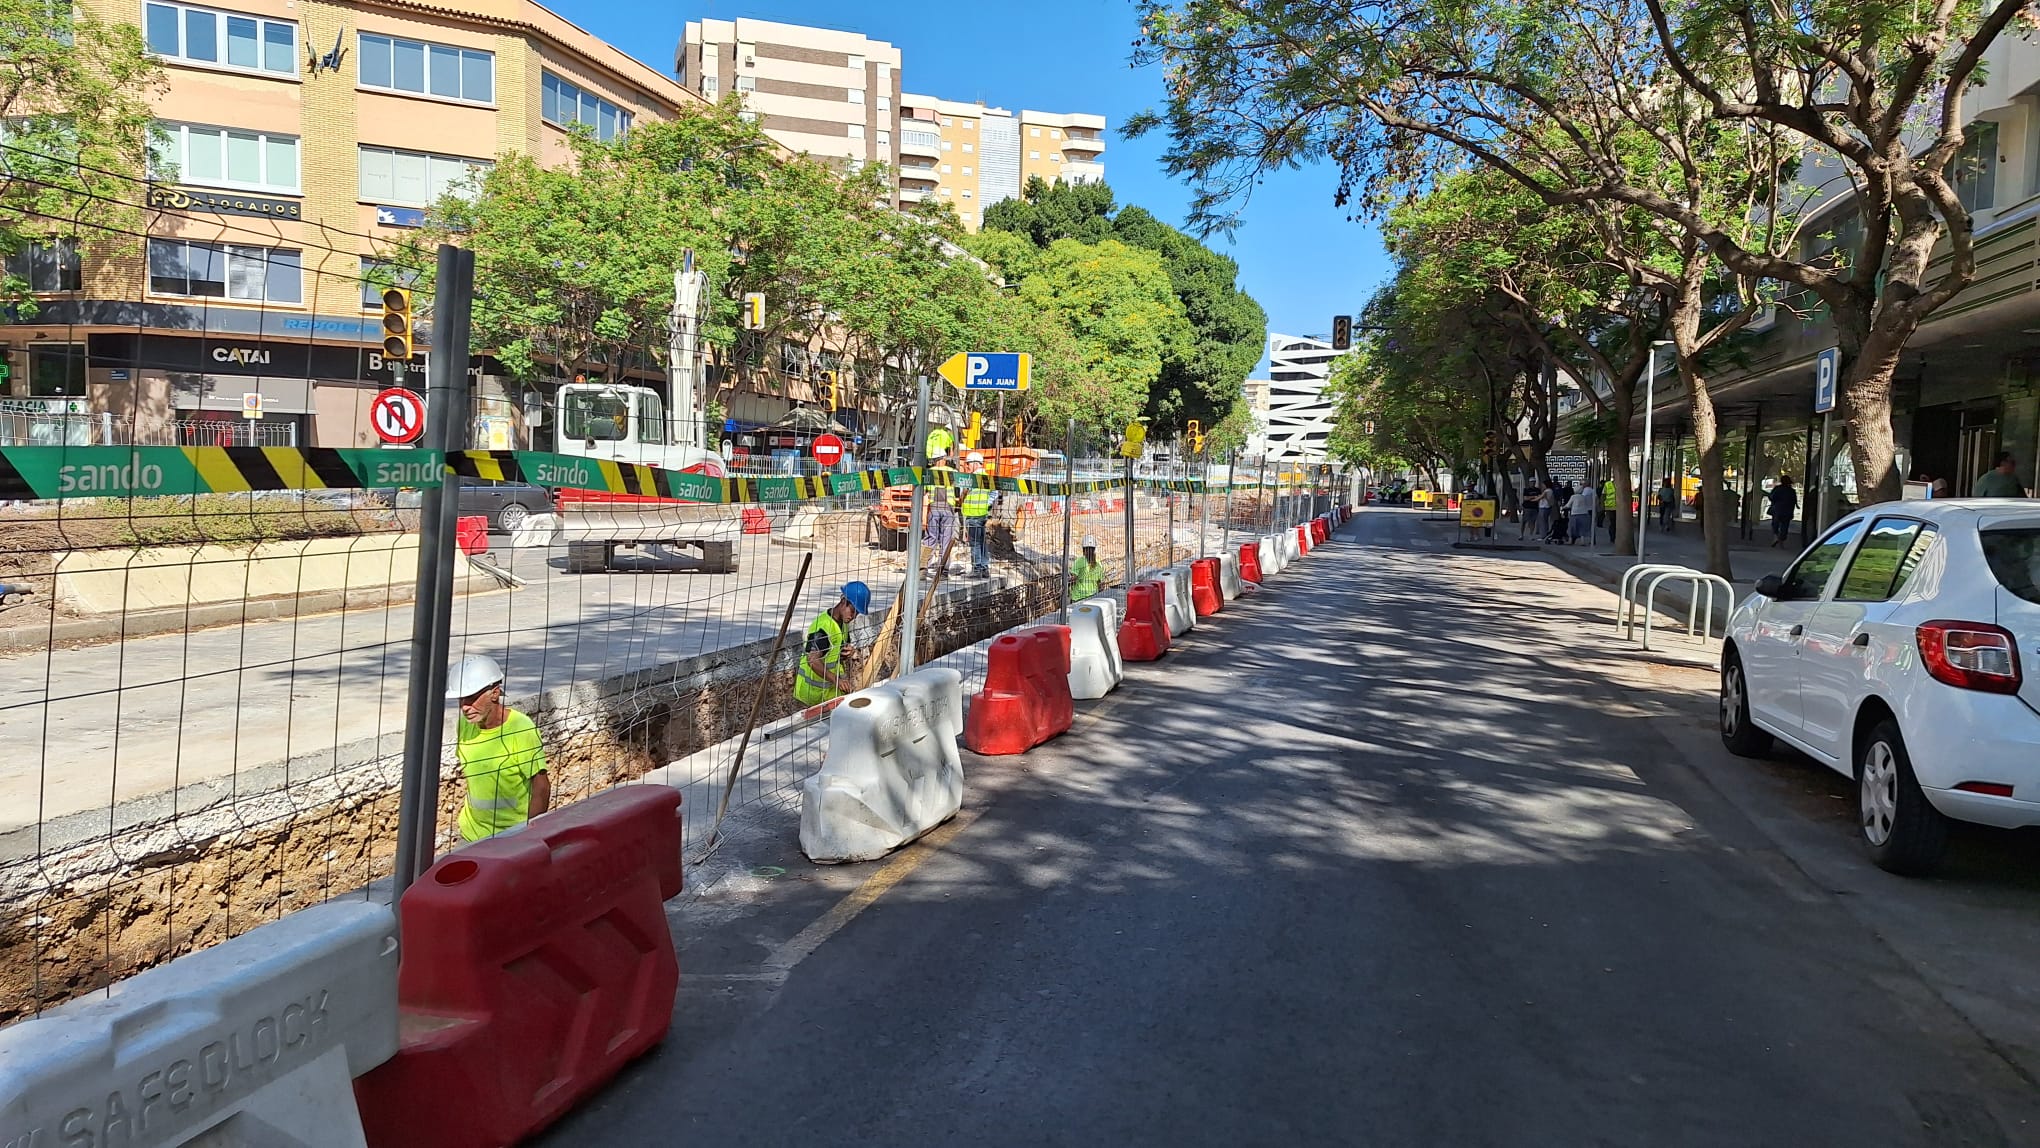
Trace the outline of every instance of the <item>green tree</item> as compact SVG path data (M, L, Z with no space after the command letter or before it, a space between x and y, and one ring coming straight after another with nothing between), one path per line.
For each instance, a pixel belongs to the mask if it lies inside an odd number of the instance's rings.
M137 26L104 21L90 13L44 0L0 0L0 161L0 259L10 257L31 243L76 243L79 256L108 257L133 248L137 241L117 233L139 231L142 215L136 175L151 168L151 98L164 88L161 66L147 54ZM36 313L28 281L12 273L0 275L0 303L11 304L23 318Z

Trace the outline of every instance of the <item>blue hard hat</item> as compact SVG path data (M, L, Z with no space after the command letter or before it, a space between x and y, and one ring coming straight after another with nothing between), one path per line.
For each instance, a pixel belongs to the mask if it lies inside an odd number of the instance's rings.
M869 614L870 591L867 585L861 581L852 581L843 586L841 592L843 598L850 603L858 614Z

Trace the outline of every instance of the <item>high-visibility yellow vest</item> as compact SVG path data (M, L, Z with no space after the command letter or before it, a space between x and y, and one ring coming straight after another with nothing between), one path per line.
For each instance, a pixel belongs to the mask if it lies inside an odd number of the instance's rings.
M1611 480L1603 482L1601 492L1601 506L1605 509L1613 509L1616 504L1616 486Z
M949 450L954 445L954 437L946 428L936 427L929 432L926 441L926 453L931 460Z
M1071 561L1070 568L1070 597L1072 601L1082 600L1098 593L1103 581L1104 575L1101 563L1085 559L1081 555Z
M962 501L962 515L966 518L983 518L988 515L995 494L991 489L973 488L966 492Z
M461 717L457 727L456 756L463 772L467 793L457 824L464 842L475 842L528 821L531 780L547 768L540 736L530 716L510 708L502 725L486 730Z
M804 705L816 705L839 695L839 691L827 680L815 675L808 662L805 639L797 668L794 692L797 700ZM840 674L842 669L842 653L845 637L843 627L828 611L824 611L806 628L805 637L811 638L818 630L828 636L829 650L822 662L830 675Z

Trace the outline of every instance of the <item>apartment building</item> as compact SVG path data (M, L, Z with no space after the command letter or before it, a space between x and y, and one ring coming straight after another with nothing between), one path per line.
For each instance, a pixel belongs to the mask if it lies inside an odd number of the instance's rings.
M146 207L147 243L109 246L91 236L18 255L41 305L33 320L0 326L15 369L10 398L46 400L89 411L124 429L115 441L175 444L227 441L359 447L376 443L366 412L373 393L392 382L393 366L380 355L378 300L362 279L379 246L417 228L434 198L510 151L564 163L570 126L583 123L606 139L641 119L671 117L700 101L678 84L529 0L469 0L460 11L390 0L225 0L217 5L164 0L81 0L106 19L139 19L146 44L164 63L169 86L154 102L168 153L165 171L135 185ZM499 363L479 355L468 366L480 393L505 410L518 404Z
M686 22L674 70L683 85L712 102L731 92L740 93L746 115L791 151L842 162L852 170L872 162L898 168L901 52L891 44L854 33L743 18Z
M1004 108L921 95L902 95L899 183L902 203L935 198L952 205L967 230L976 231L982 224L983 210L1003 199L1018 198L1027 179L1037 175L1050 182L1101 182L1104 117L1090 114L1061 114L1024 111L1017 114Z
M1334 361L1352 352L1335 350L1328 338L1270 334L1268 344L1270 369L1265 401L1265 446L1267 457L1281 459L1322 459L1336 418L1336 405L1325 392Z
M1967 142L1949 170L1955 190L1974 217L1976 273L1967 290L1934 314L1910 342L1897 368L1893 398L1899 469L1907 480L1947 479L1951 495L1966 494L2000 449L2014 452L2023 484L2040 490L2040 282L2033 270L2040 262L2040 44L2009 34L1998 39L1965 100ZM1750 340L1737 365L1709 380L1731 483L1742 500L1741 533L1751 538L1761 526L1764 493L1781 473L1802 486L1802 533L1806 538L1849 508L1861 495L1847 448L1847 429L1839 409L1828 427L1813 409L1817 356L1841 342L1826 309L1800 290L1750 324ZM1804 185L1838 190L1814 208L1800 226L1802 258L1853 247L1861 232L1860 211L1837 169L1814 154L1800 177ZM1669 362L1657 382L1652 474L1698 475L1688 407ZM1640 383L1632 433L1641 440L1643 395ZM1939 274L1950 258L1944 241L1929 274ZM1589 408L1582 398L1565 404L1574 418Z

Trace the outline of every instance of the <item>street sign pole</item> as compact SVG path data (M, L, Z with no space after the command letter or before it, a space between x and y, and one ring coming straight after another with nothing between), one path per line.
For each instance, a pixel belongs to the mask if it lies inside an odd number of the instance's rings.
M1818 476L1819 487L1813 511L1815 518L1811 528L1814 534L1824 529L1832 517L1832 466L1830 458L1832 439L1832 416L1840 374L1840 348L1828 348L1815 356L1816 379L1815 411L1823 415L1817 463L1808 469Z
M926 486L916 482L912 492L908 540L906 549L909 559L903 590L902 620L903 632L899 673L904 675L913 671L917 654L919 593L920 587L922 538L925 510ZM919 378L914 438L909 457L911 466L926 467L929 463L926 452L931 392L930 380L924 375ZM871 656L880 658L883 652L874 649Z
M1072 493L1074 482L1074 456L1077 424L1075 418L1070 418L1066 432L1065 473L1061 499L1063 507L1063 529L1061 563L1063 593L1059 618L1060 624L1069 625L1070 586L1070 572L1073 510Z
M1237 457L1237 448L1229 452L1227 495L1222 520L1222 539L1221 550L1222 554L1230 552L1230 524L1232 520L1233 486L1234 488Z
M1134 460L1130 455L1124 459L1124 519L1125 541L1125 584L1129 586L1134 582L1136 574L1135 559L1135 509Z
M1208 485L1208 472L1209 468L1208 453L1201 454L1196 474L1198 478L1205 480L1203 492L1198 496L1201 510L1199 555L1200 559L1208 556L1209 496Z

